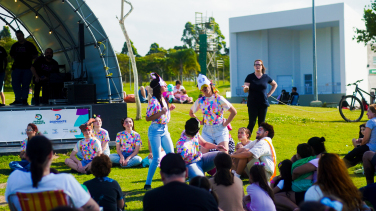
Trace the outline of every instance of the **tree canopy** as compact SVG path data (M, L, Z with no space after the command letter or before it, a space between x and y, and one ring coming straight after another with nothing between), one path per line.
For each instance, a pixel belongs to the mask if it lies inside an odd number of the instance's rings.
M358 43L362 41L365 45L370 44L371 44L373 50L376 50L375 46L373 46L376 40L376 0L375 0L371 3L372 4L364 9L363 20L365 21L365 25L366 29L355 29L356 33L356 34L353 39L357 40Z

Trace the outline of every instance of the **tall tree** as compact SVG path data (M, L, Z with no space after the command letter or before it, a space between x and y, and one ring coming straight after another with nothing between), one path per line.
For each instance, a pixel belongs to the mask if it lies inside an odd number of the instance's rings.
M174 70L179 72L180 80L183 81L183 74L189 74L193 71L196 73L200 71L200 66L197 60L197 55L193 49L178 50L170 49L170 51L168 55L168 66Z
M376 46L374 46L374 45L376 41L376 0L374 0L369 7L364 9L363 19L365 22L366 29L365 30L356 28L356 34L353 39L357 40L358 43L362 41L365 45L370 44L371 44L372 50L376 51Z
M133 52L133 54L137 57L141 57L138 53L138 52L133 43L131 39L130 41ZM125 40L121 53L124 54L128 54L128 48L127 43Z
M151 43L150 49L148 53L145 55L149 55L151 54L164 52L166 53L167 51L163 48L159 47L159 44L155 43L153 43L152 45Z
M214 17L210 17L207 24L200 25L200 26L192 24L191 22L187 22L185 25L182 36L181 41L190 48L195 48L195 45L198 44L199 40L199 35L200 31L206 29L213 30L214 32L214 36L218 51L219 54L221 50L226 48L225 36L222 33L220 29L219 24L215 21Z

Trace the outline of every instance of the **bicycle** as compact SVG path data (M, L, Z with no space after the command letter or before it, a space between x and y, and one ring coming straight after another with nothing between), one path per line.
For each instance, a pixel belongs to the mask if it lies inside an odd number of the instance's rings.
M372 105L375 101L375 94L371 94L359 88L357 84L364 80L358 80L354 83L346 85L349 86L356 85L355 90L352 95L343 96L339 104L339 110L340 114L345 121L350 122L357 122L361 120L364 114L365 106L369 106L362 93L362 92L370 96L371 98L371 103ZM357 97L357 93L359 93L361 97L362 101ZM375 89L376 91L376 88L372 88L370 89Z

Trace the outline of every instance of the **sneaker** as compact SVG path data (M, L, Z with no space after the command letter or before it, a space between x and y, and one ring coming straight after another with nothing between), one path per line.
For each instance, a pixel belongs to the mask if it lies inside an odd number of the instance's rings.
M14 102L9 104L10 105L19 106L17 105L22 105L22 102L18 101L15 100Z
M151 188L152 190L151 185L144 185L144 189L147 190L151 190Z
M0 106L5 106L5 104L0 104Z

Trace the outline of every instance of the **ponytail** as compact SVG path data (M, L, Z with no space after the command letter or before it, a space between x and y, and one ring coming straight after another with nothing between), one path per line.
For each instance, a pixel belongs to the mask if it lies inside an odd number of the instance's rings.
M38 184L41 180L42 179L44 170L47 166L48 160L49 162L48 157L52 151L52 144L50 140L43 136L35 136L29 141L28 141L26 149L26 154L30 160L30 169L32 182L32 186L37 189L38 185Z
M232 166L232 161L231 157L227 153L221 152L219 153L218 153L214 160L214 164L215 164L217 170L215 175L214 176L214 183L218 185L230 186L231 185L234 183L234 176L230 171L230 170Z

